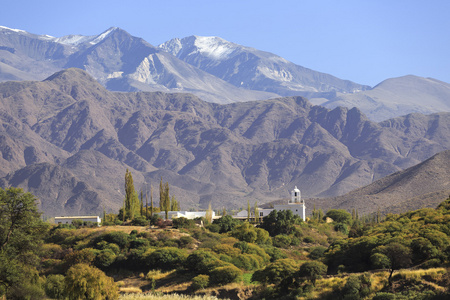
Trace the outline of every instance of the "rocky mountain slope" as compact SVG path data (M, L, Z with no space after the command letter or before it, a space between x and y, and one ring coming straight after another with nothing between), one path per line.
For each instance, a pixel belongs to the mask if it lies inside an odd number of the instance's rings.
M174 55L192 65L216 76L236 86L254 90L267 91L273 92L283 96L290 96L299 95L307 97L314 104L318 104L331 109L340 106L349 108L357 107L362 111L372 120L381 121L415 112L427 114L450 111L450 84L430 78L424 78L410 75L398 78L387 79L373 88L341 79L296 65L274 54L232 43L217 37L190 36L182 39L172 39L158 47Z
M309 199L309 205L315 203L317 208L323 208L327 209L332 208L357 209L359 213L373 213L379 210L382 214L393 213L397 213L429 207L434 208L450 195L450 149L437 154L423 162L419 164L402 171L397 172L378 180L371 184L341 196L332 198L316 199Z
M132 172L136 188L148 191L150 185L157 186L161 177L170 184L172 194L179 199L183 208L206 207L211 202L214 208L246 206L247 201L262 203L288 196L291 189L297 184L305 197L341 195L397 171L414 165L450 147L450 113L441 113L427 116L415 114L378 123L371 122L357 109L338 108L331 110L310 104L304 97L293 97L222 105L205 102L192 95L141 92L115 93L107 90L83 70L69 69L57 73L42 82L8 82L0 84L0 170L2 186L15 185L32 191L39 197L47 215L101 213L103 207L115 211L122 205L124 178L126 168Z
M450 110L449 97L449 84L432 79L411 76L389 79L372 88L297 65L274 54L232 43L217 37L206 37L192 36L181 39L173 39L156 48L142 39L132 36L122 29L113 27L98 35L91 36L71 35L57 38L46 35L36 35L24 31L0 26L0 81L19 80L41 80L60 70L75 67L84 69L103 85L113 91L143 91L186 92L194 94L203 100L222 104L243 101L261 100L283 96L304 96L310 99L313 104L319 104L331 109L340 106L351 108L356 106L372 120L379 121L415 112L426 114Z
M300 96L314 95L318 93L336 92L351 93L370 88L347 80L342 80L331 75L305 68L288 61L274 54L232 43L218 37L190 36L182 39L173 39L159 46L159 48L172 54L184 61L192 65L224 80L236 86L248 89L272 92L284 96Z
M120 28L111 28L97 36L89 36L73 35L57 38L44 35L36 35L20 30L0 27L0 80L19 80L44 79L58 70L74 67L84 69L110 90L117 91L137 91L192 92L208 102L227 103L246 100L257 100L271 98L278 95L271 93L245 90L234 86L208 73L194 67L159 49L154 47L142 39L132 36Z

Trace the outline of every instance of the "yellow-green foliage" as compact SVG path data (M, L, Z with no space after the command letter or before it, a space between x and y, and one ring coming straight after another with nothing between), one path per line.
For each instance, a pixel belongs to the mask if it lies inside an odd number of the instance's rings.
M174 270L166 272L163 272L159 270L151 270L146 274L145 279L150 280L154 279L155 280L159 280L164 278L174 273L176 271Z
M112 278L108 277L100 270L85 264L78 264L68 269L65 279L66 292L70 300L74 299L100 300L103 299L118 299L118 289Z
M429 269L423 270L422 269L416 270L400 270L397 274L396 272L395 278L399 278L408 280L415 279L419 279L425 276L427 276L434 280L438 279L437 278L442 276L447 271L443 268L431 268L433 269Z

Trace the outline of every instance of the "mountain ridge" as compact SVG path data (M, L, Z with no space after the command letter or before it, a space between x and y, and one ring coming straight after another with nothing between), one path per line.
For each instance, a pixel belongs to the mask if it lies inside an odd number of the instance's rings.
M341 195L390 174L415 165L437 153L450 148L449 134L450 114L442 113L427 116L415 114L378 123L371 122L358 108L348 109L340 107L332 110L311 104L307 99L300 97L287 97L269 100L233 103L225 105L206 102L193 95L176 93L170 94L159 92L112 92L107 90L82 69L70 69L61 71L41 82L12 82L0 83L0 153L0 172L3 186L8 186L15 175L20 173L20 186L26 188L31 167L43 163L49 163L50 167L38 166L45 171L51 167L68 171L76 181L84 184L86 192L93 191L92 200L110 211L117 211L123 202L123 195L116 192L123 190L123 176L127 167L132 172L136 189L149 190L149 185L159 183L161 176L170 183L172 191L184 208L206 208L211 201L213 206L242 207L245 201L263 203L286 197L294 186L298 186L305 197L325 197ZM44 188L35 192L44 204L52 197ZM45 212L48 216L62 211L56 209ZM62 182L69 175L52 178ZM43 185L51 178L44 175ZM58 189L58 181L50 185ZM66 190L61 194L72 195Z

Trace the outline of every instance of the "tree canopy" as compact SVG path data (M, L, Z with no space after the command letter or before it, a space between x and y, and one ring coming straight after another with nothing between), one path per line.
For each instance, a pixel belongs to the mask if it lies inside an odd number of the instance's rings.
M36 198L30 193L25 193L22 189L12 187L4 190L0 188L0 295L8 294L9 290L13 285L16 287L24 284L29 281L27 278L37 262L37 253L39 248L42 243L42 239L47 229L46 224L42 222L36 204Z

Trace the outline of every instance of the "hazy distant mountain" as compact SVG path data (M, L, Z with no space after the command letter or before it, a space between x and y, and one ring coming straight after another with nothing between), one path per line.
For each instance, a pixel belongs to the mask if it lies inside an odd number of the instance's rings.
M428 207L434 208L450 195L450 151L448 150L437 154L431 158L417 165L378 180L369 185L338 197L322 199L312 199L308 201L310 206L314 203L317 207L332 208L357 209L359 213L373 213L379 210L384 214L389 213L398 213Z
M0 169L2 186L17 185L33 191L40 199L47 215L70 213L101 213L98 209L104 205L106 209L116 211L123 203L123 177L127 168L132 172L136 188L148 190L151 182L156 189L161 176L170 183L171 191L180 201L183 208L206 207L210 201L215 208L245 206L248 201L262 203L288 196L291 189L297 184L305 197L340 195L370 183L389 174L414 165L450 147L450 113L441 113L428 116L414 114L380 123L371 122L357 109L337 108L333 110L311 105L305 98L295 97L222 105L205 102L190 94L140 93L115 93L108 91L84 71L77 69L70 69L56 73L43 82L8 82L0 84Z
M342 80L331 75L311 70L288 61L274 54L232 43L218 37L211 37L192 36L181 39L172 39L158 47L176 56L186 62L194 66L218 77L236 86L248 89L272 92L284 96L302 95L307 96L318 93L339 92L349 93L370 88L347 80Z
M197 95L208 102L226 103L274 98L276 94L238 88L220 79L190 65L163 51L159 50L140 38L133 37L122 29L113 27L99 35L91 36L71 35L59 38L31 34L21 30L0 27L0 80L20 80L43 79L57 71L64 68L77 67L85 70L110 90L119 91L139 91L189 92Z
M334 97L311 99L312 103L319 104L329 108L334 108L338 106L351 107L357 107L363 111L370 119L377 121L381 121L402 115L416 112L426 114L446 111L450 112L450 84L430 78L424 78L410 75L403 77L388 79L380 83L372 89L351 94L337 93Z

